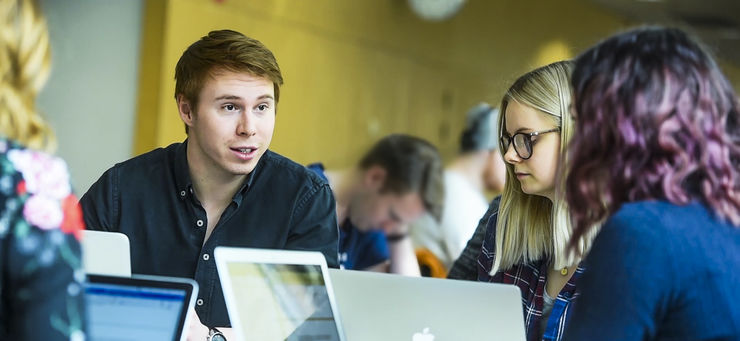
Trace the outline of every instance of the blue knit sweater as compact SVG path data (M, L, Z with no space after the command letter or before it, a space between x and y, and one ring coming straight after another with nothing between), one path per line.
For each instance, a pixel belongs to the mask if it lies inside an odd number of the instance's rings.
M720 220L703 205L696 203L684 207L665 202L648 201L626 204L608 220L597 237L586 260L586 270L579 283L580 299L576 304L565 334L565 340L740 340L740 229Z

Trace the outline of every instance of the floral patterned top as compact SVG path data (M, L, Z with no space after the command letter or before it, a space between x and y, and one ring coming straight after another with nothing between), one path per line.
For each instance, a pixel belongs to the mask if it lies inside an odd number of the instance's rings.
M85 278L81 265L79 237L84 225L80 208L76 198L71 192L66 164L59 158L25 148L11 141L0 138L0 340L84 340L85 321L82 283Z

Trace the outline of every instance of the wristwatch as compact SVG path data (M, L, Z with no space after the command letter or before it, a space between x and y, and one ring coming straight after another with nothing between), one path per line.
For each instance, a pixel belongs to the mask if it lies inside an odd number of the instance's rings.
M387 234L386 237L386 241L390 243L392 243L400 241L404 239L409 235L405 233L396 233L394 234Z
M222 332L215 328L209 328L209 334L206 340L209 341L227 341Z

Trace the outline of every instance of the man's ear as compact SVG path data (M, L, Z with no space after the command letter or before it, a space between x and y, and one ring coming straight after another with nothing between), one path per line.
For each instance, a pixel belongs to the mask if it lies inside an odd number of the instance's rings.
M193 109L189 100L188 101L182 93L177 96L177 103L179 114L182 120L188 127L192 126L193 122L194 113Z
M387 174L387 171L382 166L378 165L374 165L366 169L364 173L363 180L363 184L366 188L378 191L384 187Z

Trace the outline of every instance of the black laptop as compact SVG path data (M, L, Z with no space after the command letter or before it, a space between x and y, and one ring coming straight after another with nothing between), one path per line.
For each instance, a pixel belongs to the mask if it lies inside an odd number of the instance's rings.
M189 316L194 304L198 289L197 283L190 279L148 276L119 277L111 276L89 275L85 285L85 296L88 324L88 339L93 341L102 340L140 341L146 340L178 341L187 339L184 333L190 318L198 318Z

